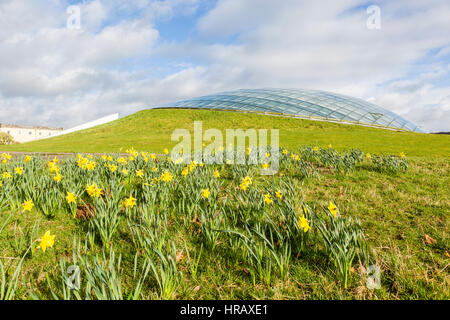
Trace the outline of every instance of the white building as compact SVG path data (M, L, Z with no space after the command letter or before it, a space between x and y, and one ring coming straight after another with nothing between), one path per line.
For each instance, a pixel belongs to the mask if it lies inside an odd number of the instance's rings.
M21 143L43 139L49 138L78 131L94 127L100 125L108 123L119 119L119 113L115 113L110 115L109 115L87 123L65 130L62 128L53 128L37 126L32 127L30 126L26 126L10 125L0 124L0 132L5 132L12 136L15 142Z
M41 139L53 136L63 131L63 128L53 128L37 126L22 126L16 125L0 124L0 131L8 134L12 136L15 142L22 143Z

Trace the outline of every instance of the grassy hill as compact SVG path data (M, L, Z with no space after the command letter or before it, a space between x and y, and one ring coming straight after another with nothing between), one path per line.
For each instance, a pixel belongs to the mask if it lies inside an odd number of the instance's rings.
M120 168L112 174L109 161L94 157L98 165L91 171L81 168L73 158L60 161L61 182L55 181L46 161L35 157L27 164L22 157L12 157L11 161L0 165L1 172L10 172L12 177L0 176L0 262L11 267L7 277L11 277L20 257L26 256L20 278L14 299L29 299L29 287L39 298L52 299L47 278L57 287L61 285L60 258L71 264L74 236L88 247L80 255L84 257L109 257L109 244L113 244L114 252L123 259L122 279L117 280L128 293L136 284L133 274L135 258L141 261L147 251L134 242L142 236L152 245L162 239L183 253L177 265L182 274L172 294L163 295L157 285L157 269L153 270L144 284L141 298L210 299L448 299L450 295L449 267L450 249L450 160L450 136L402 132L348 125L241 113L195 110L145 110L106 125L50 139L0 148L0 151L53 152L114 152L130 147L151 152L159 152L174 145L170 140L173 130L179 128L193 130L194 120L203 120L203 128L280 129L280 145L302 156L303 163L285 155L279 173L275 177L259 175L259 167L216 165L195 168L187 177L182 176L184 165L175 166L167 161L144 161L142 156L121 165L116 157L112 162ZM283 190L283 199L290 202L295 215L300 216L306 203L321 218L330 202L335 203L345 219L351 217L359 220L367 242L373 253L371 262L381 269L381 289L368 289L364 265L354 260L349 285L345 287L339 277L319 231L320 226L313 217L309 239L304 249L288 254L288 272L283 276L278 269L275 255L265 254L274 271L270 281L252 280L251 270L258 270L250 256L243 256L250 250L238 249L235 234L221 232L215 240L216 229L235 230L256 236L245 225L272 229L284 236L288 229L280 213L290 210L276 196L276 190ZM365 157L349 170L340 170L324 160L336 149L342 152L333 159L340 159L348 148L357 148L372 154L372 158ZM404 152L408 163L407 171L391 172L377 169L375 154L398 154ZM29 243L48 230L56 237L54 248L23 255ZM104 197L113 199L105 209L103 200L93 198L86 193L85 186L94 182L109 192ZM110 241L100 241L104 227L102 217L117 217L119 221ZM134 216L114 203L127 199L131 194L136 196L139 215ZM74 217L65 202L66 191L77 193L79 206ZM299 152L298 148L305 145L318 146L324 158L310 158L307 152ZM296 237L284 242L271 241L276 254L283 254L281 244L297 248L299 243ZM106 215L84 218L82 214L88 204ZM174 176L172 182L152 182L168 169ZM253 183L247 192L239 189L245 175L253 177ZM30 212L23 211L21 204L32 197L36 207ZM212 190L209 199L203 199L200 193L206 186ZM133 223L150 226L142 235ZM262 200L268 192L272 194L273 203L267 204ZM55 208L50 216L45 216L42 209ZM220 179L213 175L214 169L220 171ZM17 174L17 167L24 167L23 174ZM140 221L144 212L149 221ZM136 177L139 169L143 171L143 177ZM159 261L158 256L150 252L151 257ZM316 174L307 176L310 169ZM214 239L217 247L210 247Z
M349 148L358 148L366 152L375 153L387 153L396 154L403 152L410 157L420 157L431 158L437 156L441 157L450 155L450 136L402 132L351 125L268 116L220 111L196 110L145 110L104 125L62 136L39 141L9 146L0 148L7 151L48 152L117 152L121 148L134 147L138 150L145 150L153 152L161 152L164 148L172 146L176 143L170 141L173 130L179 128L187 129L193 132L193 124L195 120L203 121L203 131L209 128L228 129L246 128L265 129L280 129L280 145L293 149L303 145L332 146L338 150Z

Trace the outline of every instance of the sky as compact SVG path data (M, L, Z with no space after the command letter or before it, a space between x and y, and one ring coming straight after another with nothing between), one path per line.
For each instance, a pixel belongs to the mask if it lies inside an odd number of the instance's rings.
M243 88L295 88L324 90L354 96L382 106L411 121L427 132L450 131L450 4L448 0L399 0L377 1L339 0L332 1L314 0L131 0L0 0L0 123L64 127L69 128L117 112L122 116L144 109L188 98ZM379 9L379 16L367 8L373 6Z

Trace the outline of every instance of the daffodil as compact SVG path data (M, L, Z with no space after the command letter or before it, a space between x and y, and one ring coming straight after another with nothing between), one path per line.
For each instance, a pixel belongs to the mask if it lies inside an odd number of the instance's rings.
M164 152L164 154L168 155L169 153L169 151L166 147L163 152Z
M241 190L246 191L249 185L250 184L248 184L244 182L239 185L239 186Z
M144 176L144 174L142 170L138 170L136 173L136 177L140 178Z
M248 186L252 184L252 181L250 177L248 176L246 176L242 181L240 185L240 189L244 191L247 190Z
M332 215L336 218L338 211L338 210L334 203L330 202L328 208L328 209Z
M136 206L136 198L135 198L132 196L130 196L130 197L123 201L123 205L128 209L129 208L134 208L132 207Z
M59 169L57 165L57 162L50 161L47 165L49 170L51 173L55 173L59 172Z
M266 194L264 197L264 202L268 205L270 205L273 201L270 194Z
M4 180L5 179L11 179L12 177L10 173L8 172L3 172L2 176Z
M276 193L276 197L280 199L284 198L283 197L283 196L282 192L278 191Z
M57 182L60 182L62 178L62 177L59 173L53 177L53 180Z
M66 197L65 197L68 204L75 203L76 203L77 197L74 193L68 192L67 193Z
M24 162L27 163L31 161L32 159L32 157L28 155L24 158Z
M15 169L15 173L21 176L23 173L23 168L22 167L18 167L16 168Z
M89 162L85 165L85 169L89 171L93 171L94 170L96 166L96 162L92 161L87 161Z
M220 178L220 172L216 169L213 174L215 178Z
M302 228L305 233L310 229L310 226L308 220L304 217L303 216L299 219L298 223L300 230L302 230Z
M371 157L371 154L369 153L367 153L365 157L368 159L372 158Z
M405 158L405 156L404 152L402 152L399 154L400 158Z
M96 184L92 184L94 185L87 185L86 190L87 192L91 197L98 198L103 194L103 190L99 188L98 188Z
M27 201L22 204L22 206L25 212L26 211L31 212L32 208L33 210L34 204L32 200L29 200Z
M123 157L120 157L117 159L117 163L120 164L125 165L127 164L127 160Z
M42 249L43 252L45 252L47 248L48 247L52 248L54 244L55 235L51 235L49 230L44 235L40 240L40 244L36 247Z
M201 196L202 194L202 197L207 199L208 198L209 198L210 193L209 188L205 189L202 189Z
M164 182L169 182L173 180L173 176L170 172L166 171L161 175L160 179Z

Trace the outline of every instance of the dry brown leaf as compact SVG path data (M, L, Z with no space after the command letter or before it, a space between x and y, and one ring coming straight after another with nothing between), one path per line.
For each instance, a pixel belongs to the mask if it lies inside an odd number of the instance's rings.
M437 243L437 240L434 239L426 234L425 234L424 238L426 243L430 245Z

